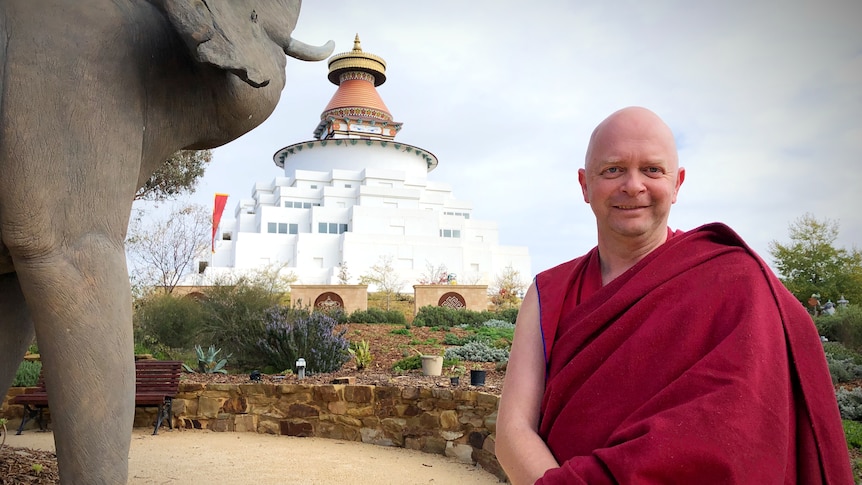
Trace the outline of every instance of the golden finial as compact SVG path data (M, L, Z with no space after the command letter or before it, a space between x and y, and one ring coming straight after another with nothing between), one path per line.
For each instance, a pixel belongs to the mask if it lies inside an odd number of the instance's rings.
M377 86L385 82L386 78L385 74L386 64L382 58L373 54L364 52L362 49L358 32L354 40L354 46L352 51L342 53L332 56L329 60L329 72L328 79L334 84L339 85L341 74L351 71L358 71L367 73L374 77L374 85Z

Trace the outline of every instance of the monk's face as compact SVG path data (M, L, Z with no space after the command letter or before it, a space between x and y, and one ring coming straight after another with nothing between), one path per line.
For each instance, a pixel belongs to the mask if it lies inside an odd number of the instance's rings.
M594 132L588 147L585 168L579 171L579 179L585 202L589 203L597 219L599 236L619 236L626 238L665 241L667 224L671 205L676 201L678 190L684 179L685 171L678 167L678 157L672 132L666 124L652 112L642 108L626 108L613 114L599 125Z

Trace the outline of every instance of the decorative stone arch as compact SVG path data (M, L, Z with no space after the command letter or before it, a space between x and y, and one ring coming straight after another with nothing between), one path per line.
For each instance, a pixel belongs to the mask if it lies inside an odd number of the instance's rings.
M487 293L487 285L439 284L437 285L414 285L414 316L418 313L419 309L426 306L446 307L457 309L461 308L473 311L481 311L488 310L490 302Z
M321 294L315 299L314 308L322 311L327 312L339 309L344 310L344 301L337 293L329 291Z
M304 308L309 307L320 310L320 303L326 302L328 298L331 303L326 303L325 307L339 308L349 315L358 310L367 311L367 285L298 285L292 284L290 291L290 300L292 305L298 305Z
M446 307L456 309L463 309L467 308L467 304L465 298L460 294L456 292L447 292L440 297L438 301L438 306L442 307Z

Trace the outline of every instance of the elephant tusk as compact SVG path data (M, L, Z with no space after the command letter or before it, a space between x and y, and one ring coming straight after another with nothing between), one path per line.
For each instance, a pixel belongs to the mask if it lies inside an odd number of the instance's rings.
M318 61L323 60L330 56L334 50L335 44L331 39L322 46L313 46L306 44L291 37L288 41L287 45L284 49L285 54L296 59L307 61Z

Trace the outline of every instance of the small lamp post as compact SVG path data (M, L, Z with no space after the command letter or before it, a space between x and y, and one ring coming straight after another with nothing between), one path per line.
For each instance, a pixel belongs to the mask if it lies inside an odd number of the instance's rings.
M296 361L297 373L298 379L302 379L306 376L305 375L306 362L304 358L300 358Z
M837 304L841 307L845 307L848 305L849 301L846 299L845 299L844 295L841 295L839 299L837 300Z

